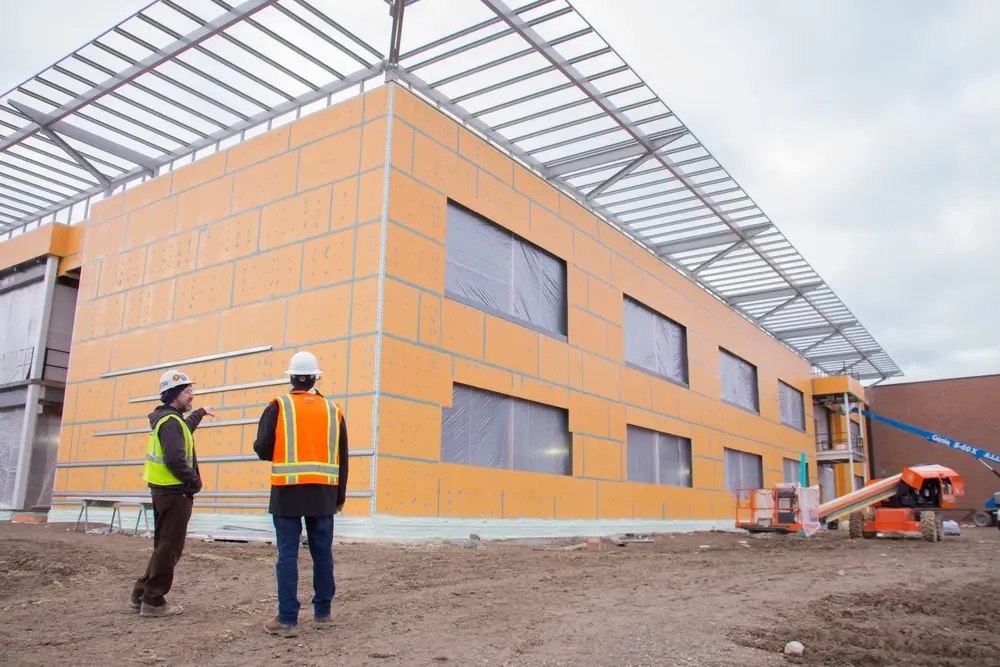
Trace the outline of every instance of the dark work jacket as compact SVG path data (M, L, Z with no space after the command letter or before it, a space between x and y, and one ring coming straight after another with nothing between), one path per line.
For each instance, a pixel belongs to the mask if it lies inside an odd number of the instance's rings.
M287 517L318 517L335 515L336 507L345 503L348 476L349 456L346 418L341 420L339 439L339 478L337 486L317 484L306 484L286 486L271 486L269 512L273 515ZM275 438L279 412L278 399L273 399L265 409L259 421L257 437L254 443L254 450L260 459L266 461L273 461ZM294 390L290 393L307 393L300 390ZM317 390L312 393L322 396Z
M171 472L183 484L167 486L148 484L152 495L195 494L201 490L202 486L196 453L193 452L193 467L188 465L185 456L184 434L181 425L171 418L161 426L159 434L165 464ZM204 408L192 411L185 419L181 412L173 407L161 404L149 415L150 427L153 428L160 419L169 414L175 414L184 419L193 435L205 415Z

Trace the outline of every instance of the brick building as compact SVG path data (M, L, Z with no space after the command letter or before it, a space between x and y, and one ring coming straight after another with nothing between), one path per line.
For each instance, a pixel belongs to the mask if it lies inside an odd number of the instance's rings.
M993 410L1000 399L1000 375L992 375L876 386L867 392L873 413L995 452L1000 450L1000 420L993 416ZM984 504L1000 487L1000 481L983 466L968 455L928 441L920 437L874 420L869 420L873 475L894 474L904 467L920 463L935 463L951 467L966 478L966 495L960 511L953 514L964 516L982 509Z

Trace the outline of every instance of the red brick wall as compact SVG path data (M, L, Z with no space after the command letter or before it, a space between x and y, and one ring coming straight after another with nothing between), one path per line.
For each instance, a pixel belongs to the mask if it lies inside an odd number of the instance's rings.
M1000 398L1000 375L879 386L868 390L871 408L874 413L887 417L1000 454L1000 418L995 417ZM960 505L965 511L955 514L966 515L972 510L981 510L984 504L1000 487L1000 480L972 457L871 419L872 462L874 475L894 474L907 466L922 463L935 463L951 467L966 478L966 494Z

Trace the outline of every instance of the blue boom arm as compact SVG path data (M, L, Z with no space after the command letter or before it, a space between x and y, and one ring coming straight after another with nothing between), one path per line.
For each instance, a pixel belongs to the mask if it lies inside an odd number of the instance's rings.
M934 442L968 454L979 460L1000 464L1000 457L996 454L950 438L937 434L885 417L854 407L851 412L858 412L868 418L879 421Z

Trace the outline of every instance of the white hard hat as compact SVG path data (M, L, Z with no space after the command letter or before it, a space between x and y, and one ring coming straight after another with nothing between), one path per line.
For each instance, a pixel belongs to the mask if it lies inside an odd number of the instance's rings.
M159 393L161 394L178 386L193 384L193 381L182 371L175 369L171 369L162 374L159 383Z
M319 369L316 357L312 353L305 351L300 351L292 356L289 367L285 374L296 376L320 376L323 372Z

